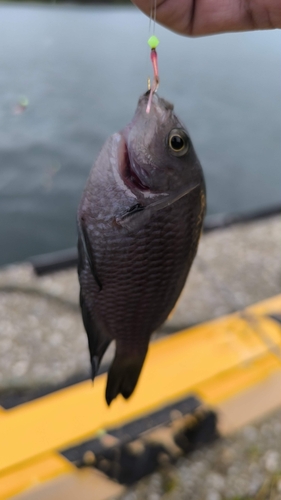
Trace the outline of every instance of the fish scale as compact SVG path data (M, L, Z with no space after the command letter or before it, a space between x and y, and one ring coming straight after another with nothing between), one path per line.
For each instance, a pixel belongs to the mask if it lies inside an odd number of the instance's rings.
M183 287L197 249L205 207L205 192L203 174L191 142L188 154L183 158L170 160L164 140L157 141L159 133L165 136L172 130L184 130L171 105L162 99L154 96L151 105L151 117L146 117L143 111L147 102L147 96L140 100L134 120L119 134L115 134L106 142L91 172L78 210L80 299L83 319L88 338L94 376L101 359L111 340L116 339L116 355L109 372L106 397L108 404L120 393L126 398L132 393L137 382L146 354L150 336L165 320L174 306ZM139 122L151 128L151 142L144 145L137 134ZM137 165L133 178L128 175L128 169L132 170ZM144 192L145 181L151 183L148 190ZM140 186L134 184L141 175ZM137 205L136 213L130 208ZM166 156L162 156L162 146Z

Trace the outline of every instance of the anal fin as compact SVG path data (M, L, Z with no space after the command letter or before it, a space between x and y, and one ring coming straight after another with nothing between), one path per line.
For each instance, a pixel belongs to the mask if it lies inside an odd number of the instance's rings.
M87 334L89 347L91 364L92 372L92 381L97 374L101 360L105 352L112 340L112 338L108 336L98 324L98 323L94 318L87 306L85 299L84 301L82 290L80 290L80 304L84 326Z

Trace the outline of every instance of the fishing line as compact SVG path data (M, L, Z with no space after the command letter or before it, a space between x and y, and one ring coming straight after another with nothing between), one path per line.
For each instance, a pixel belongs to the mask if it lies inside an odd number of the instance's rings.
M155 25L156 19L155 15L156 9L156 0L151 0L150 5L150 14L149 18L148 35L148 40L149 40L151 36L155 34ZM147 57L147 65L146 63L147 69L147 73L149 73L150 67L150 57L151 49L148 42ZM149 91L151 88L151 80L149 75L147 78L147 87ZM152 27L152 23L153 21L153 25Z
M157 4L157 0L154 0L153 11L153 35L155 35L156 21L156 14ZM152 1L153 3L153 0Z
M151 0L150 8L149 25L149 35L151 34L155 35L156 19L157 1L158 0ZM153 21L153 26L152 24ZM151 27L152 25L152 29Z
M150 53L150 58L152 63L153 71L153 81L151 86L150 76L147 81L148 89L150 92L146 109L146 113L150 113L152 98L153 94L157 91L159 85L158 62L156 47L158 46L159 42L158 38L155 35L156 18L157 0L151 0L151 7L149 23L149 31L151 34L151 24L153 21L152 35L148 40L148 44L151 50Z
M153 0L151 0L150 10L149 23L149 36L151 32L151 25L153 17Z

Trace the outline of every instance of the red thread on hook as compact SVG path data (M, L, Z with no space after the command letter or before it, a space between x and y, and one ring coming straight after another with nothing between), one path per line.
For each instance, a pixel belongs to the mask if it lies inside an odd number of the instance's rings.
M146 110L146 113L149 113L150 111L153 93L157 91L159 84L158 64L158 61L156 49L153 48L151 51L151 61L152 63L154 76L152 86L151 88L149 97Z

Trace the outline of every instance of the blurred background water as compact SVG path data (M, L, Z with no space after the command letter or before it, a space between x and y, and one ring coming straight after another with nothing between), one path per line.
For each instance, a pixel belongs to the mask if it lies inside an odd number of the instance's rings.
M146 90L147 77L151 72L147 42L149 20L133 6L112 7L2 4L0 8L0 214L0 264L22 260L32 255L71 247L76 244L76 208L89 171L105 139L112 133L122 128L132 117L139 95ZM208 214L241 213L280 203L281 169L281 69L280 32L263 32L221 35L197 39L184 38L157 26L156 33L161 43L158 50L161 82L159 94L174 103L176 111L189 129L206 175L208 196Z

